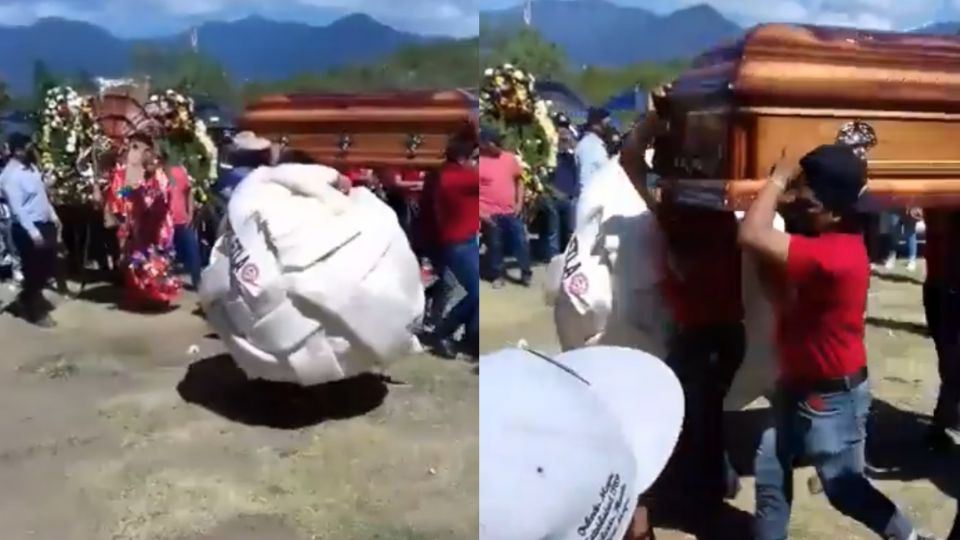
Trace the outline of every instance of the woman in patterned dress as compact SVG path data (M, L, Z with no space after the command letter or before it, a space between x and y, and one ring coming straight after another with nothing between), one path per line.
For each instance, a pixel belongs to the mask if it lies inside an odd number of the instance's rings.
M121 256L120 263L124 286L123 307L138 310L162 310L168 308L180 292L181 284L173 272L173 223L169 205L169 183L148 137L138 135L131 139L125 162L115 168L104 198L108 211L118 223L117 234Z

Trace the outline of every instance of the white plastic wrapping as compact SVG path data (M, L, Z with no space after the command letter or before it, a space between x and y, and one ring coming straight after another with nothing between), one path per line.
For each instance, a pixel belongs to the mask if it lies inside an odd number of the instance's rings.
M622 167L615 160L592 178L579 200L577 230L565 254L553 260L548 270L547 297L553 304L558 337L563 351L593 345L611 345L635 348L664 359L672 324L671 315L658 286L663 277L658 265L663 239L654 217L636 191ZM742 276L747 346L744 361L725 403L727 410L739 410L764 395L772 386L776 370L773 309L762 293L755 263L749 255L743 254ZM783 222L778 215L776 226L783 231Z
M249 377L308 385L325 383L383 367L394 360L412 353L416 341L413 332L423 316L424 293L417 261L392 210L366 189L354 189L348 197L333 188L339 173L325 166L284 165L259 169L248 176L231 197L227 221L208 268L204 271L200 297L209 322L237 363Z

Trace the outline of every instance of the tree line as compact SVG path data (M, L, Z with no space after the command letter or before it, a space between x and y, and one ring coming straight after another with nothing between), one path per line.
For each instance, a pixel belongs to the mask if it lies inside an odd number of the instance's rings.
M545 40L536 30L528 28L501 30L481 26L480 39L481 70L490 66L510 62L532 73L542 80L546 79L563 82L589 102L599 104L633 86L649 89L675 79L688 64L684 59L666 63L640 63L617 68L590 66L575 66L558 46Z
M271 93L396 91L428 89L471 88L477 86L477 73L475 67L478 62L479 38L407 46L379 61L342 67L322 72L296 74L286 79L273 81L236 81L218 61L193 50L169 50L141 44L132 50L128 77L149 79L153 88L172 88L202 101L212 102L229 109L236 109L253 100ZM81 93L93 93L98 89L94 77L88 73L65 74L55 73L41 60L35 63L32 95L10 97L0 82L0 108L20 110L36 110L48 89L60 85L70 85Z

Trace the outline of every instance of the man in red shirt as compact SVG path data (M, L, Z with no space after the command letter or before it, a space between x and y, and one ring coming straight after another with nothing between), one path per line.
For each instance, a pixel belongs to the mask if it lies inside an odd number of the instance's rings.
M493 130L485 127L480 132L481 141L479 163L480 187L479 212L483 223L483 236L487 246L486 260L487 272L495 288L503 287L505 276L504 255L507 248L511 248L521 272L520 283L525 286L529 286L532 278L529 243L526 226L521 215L524 205L524 189L521 182L522 168L518 157L500 147L500 135Z
M755 463L756 487L756 539L781 540L787 538L792 495L793 464L805 457L816 469L830 503L842 513L864 524L883 539L921 540L906 517L889 499L874 488L864 475L866 424L871 398L867 377L864 318L869 279L869 261L856 218L856 205L866 185L866 164L846 145L823 145L799 160L783 158L743 219L739 235L741 246L779 271L777 343L780 373L773 399L774 425L763 434ZM773 228L774 216L782 197L789 229L806 231L804 236L782 233Z
M666 361L677 375L685 391L685 414L683 430L674 454L652 497L663 497L667 506L674 493L682 495L685 506L704 516L720 510L725 497L736 495L736 474L726 465L724 440L723 403L746 353L741 290L741 256L737 240L738 222L732 213L688 207L667 202L657 208L658 219L668 247L662 254L661 264L664 274L661 290L671 312L674 325ZM699 523L709 527L710 519L699 519Z
M437 174L433 175L424 186L422 216L427 224L424 236L431 252L434 269L441 278L448 268L466 292L465 296L456 304L434 330L434 351L441 356L452 358L456 356L457 346L450 341L461 326L464 330L460 348L473 357L479 357L479 223L478 214L480 185L477 169L468 164L476 144L467 138L455 137L448 146L447 161Z
M194 290L199 290L202 268L199 239L196 231L193 226L194 209L191 179L186 169L181 165L168 165L165 170L169 183L170 211L174 226L174 244L177 260L189 274L191 278L191 284ZM170 157L165 155L165 161Z

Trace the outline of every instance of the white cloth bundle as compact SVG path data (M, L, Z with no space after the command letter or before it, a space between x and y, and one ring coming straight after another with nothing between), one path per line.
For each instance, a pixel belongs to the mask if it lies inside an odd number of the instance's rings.
M424 292L417 261L393 211L366 189L354 189L348 197L333 187L339 175L334 169L316 165L285 165L260 168L244 179L231 198L223 236L219 239L209 266L204 272L200 296L209 321L247 377L308 385L324 383L367 372L413 352L417 340L413 333L423 316Z
M547 297L553 304L558 335L563 351L593 345L613 345L638 349L665 359L673 320L658 285L664 279L658 263L663 239L655 218L637 193L622 166L616 160L593 176L581 196L577 212L577 231L565 254L553 260L548 271ZM773 310L761 291L756 267L751 257L745 253L742 270L743 296L747 345L744 361L725 403L727 410L739 410L765 394L772 386L776 367L773 334ZM782 231L783 223L778 215L776 226Z

